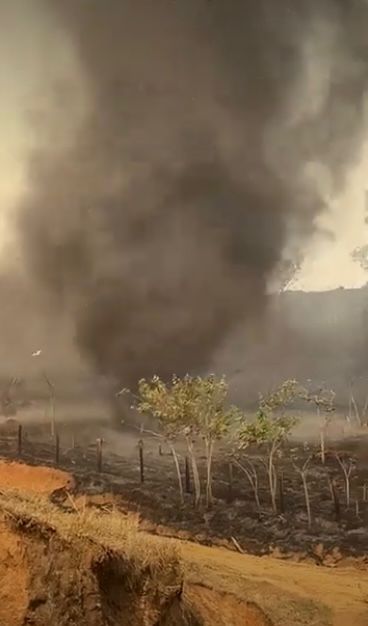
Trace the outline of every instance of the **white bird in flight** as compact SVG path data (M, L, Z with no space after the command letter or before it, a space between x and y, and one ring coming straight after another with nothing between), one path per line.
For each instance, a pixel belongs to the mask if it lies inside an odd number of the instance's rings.
M38 350L32 353L32 357L37 357L41 355L42 351L43 350Z

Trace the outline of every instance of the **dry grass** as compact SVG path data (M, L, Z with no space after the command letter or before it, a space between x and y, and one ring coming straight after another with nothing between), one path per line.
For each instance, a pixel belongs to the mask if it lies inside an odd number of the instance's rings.
M85 549L89 541L93 553L96 547L122 556L129 569L127 573L133 582L150 578L159 592L181 583L184 573L186 578L185 597L191 602L198 601L194 591L208 596L211 606L213 601L206 589L220 595L219 604L229 601L220 594L230 594L240 601L259 606L266 616L270 617L274 626L341 626L347 622L362 626L367 624L366 599L367 577L359 572L327 570L304 564L297 564L241 555L217 548L208 548L189 543L149 536L139 530L139 517L133 514L125 515L115 510L102 511L87 506L84 498L76 500L69 495L69 508L61 508L51 503L46 495L25 493L17 490L0 491L0 512L18 526L51 529L63 540L71 545L74 553ZM223 624L220 618L214 622L211 616L209 623Z
M191 584L202 584L219 592L229 593L245 601L257 604L271 619L275 626L351 626L368 626L368 579L367 572L348 568L331 569L304 563L295 563L272 558L238 554L219 548L202 546L189 543L182 543L182 557L185 564L185 578Z
M256 576L247 562L247 556L229 553L234 560L239 556L242 567L236 572L226 567L226 559L220 559L214 564L209 561L204 552L196 564L192 558L189 562L186 558L185 577L191 587L202 586L212 590L216 590L217 594L226 594L250 605L254 605L260 608L272 623L275 626L332 626L333 622L331 610L323 604L322 598L316 599L297 594L290 589L279 586L276 580L270 582L266 574L260 578Z
M61 488L73 488L75 482L73 478L70 474L59 469L41 466L33 466L23 463L0 460L0 490L11 489L16 489L28 492L44 494L51 493L55 490Z
M54 530L62 539L76 546L84 541L88 541L107 550L111 550L120 554L128 561L134 575L138 581L142 574L148 574L153 581L158 581L162 584L168 584L172 581L180 581L182 577L182 568L179 547L172 542L159 540L139 532L139 518L134 514L124 515L114 510L103 512L88 508L84 505L77 505L70 495L72 509L62 509L51 503L47 497L37 494L24 493L18 490L7 490L0 493L0 510L17 524L39 525Z

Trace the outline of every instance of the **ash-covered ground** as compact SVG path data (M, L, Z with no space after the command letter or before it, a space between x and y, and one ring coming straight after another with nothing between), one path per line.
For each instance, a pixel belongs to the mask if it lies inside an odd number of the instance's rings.
M329 429L326 440L326 464L320 463L318 422L313 414L304 414L292 440L285 446L277 463L278 475L277 515L272 512L266 468L260 450L249 450L249 458L256 470L259 484L260 511L256 505L253 489L248 479L232 460L230 446L220 444L214 458L214 504L208 511L203 504L198 510L193 506L193 483L191 473L185 470L186 446L180 441L177 447L186 492L184 505L180 504L176 475L172 455L163 442L141 428L140 424L127 424L112 428L111 413L104 402L86 402L84 406L65 402L57 406L55 416L58 441L51 435L50 408L42 399L32 405L18 410L16 417L2 417L0 440L0 455L5 458L20 458L31 464L57 465L73 473L77 480L77 490L86 495L90 506L117 507L124 511L135 511L140 515L142 527L159 534L179 537L258 554L272 554L297 560L310 559L318 563L333 566L350 562L364 566L368 561L368 432L348 424L344 416L336 416ZM308 524L305 495L299 470L310 456L307 481L311 507L312 525ZM205 457L201 442L196 442L200 475L205 480ZM350 500L346 503L346 480L336 454L349 470ZM140 442L143 448L143 482L139 454ZM99 440L102 440L102 467L98 458ZM149 429L152 425L146 422L144 428ZM21 443L18 430L21 423Z

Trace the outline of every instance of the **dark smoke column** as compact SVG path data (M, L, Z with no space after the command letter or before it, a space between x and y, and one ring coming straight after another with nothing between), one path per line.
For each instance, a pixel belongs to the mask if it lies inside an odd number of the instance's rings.
M324 0L270 1L178 0L47 0L76 47L90 90L90 110L69 148L56 150L54 145L29 159L30 192L20 209L19 227L28 271L74 320L76 342L100 372L133 386L139 377L157 373L163 376L206 368L215 348L235 325L250 317L261 318L266 306L265 287L269 276L279 260L288 236L307 237L313 229L314 218L324 205L314 186L308 186L302 172L308 161L320 161L340 178L356 152L362 127L362 100L367 72L358 65L367 53L363 24L367 25L367 10L358 4ZM335 25L339 59L323 102L311 117L303 117L289 132L286 125L294 89L304 70L303 41L321 21ZM286 128L279 147L271 158L269 137L278 129ZM287 171L280 171L279 162L287 163Z

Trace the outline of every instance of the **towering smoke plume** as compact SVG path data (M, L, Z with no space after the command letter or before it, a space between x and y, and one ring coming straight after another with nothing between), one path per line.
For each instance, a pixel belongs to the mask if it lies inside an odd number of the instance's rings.
M51 7L78 54L87 91L88 107L69 145L50 144L29 157L29 191L19 210L19 230L29 275L74 319L76 343L100 371L130 385L139 377L156 373L165 375L206 368L214 350L232 328L244 319L262 316L267 281L281 259L285 246L299 245L313 230L316 216L326 207L320 180L335 188L359 151L363 129L363 98L367 83L367 44L368 4L352 0L230 0L45 0L45 10ZM63 102L68 117L68 85L64 85Z

